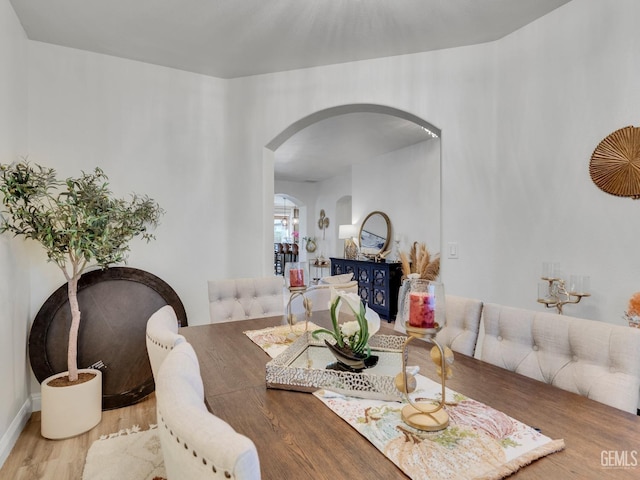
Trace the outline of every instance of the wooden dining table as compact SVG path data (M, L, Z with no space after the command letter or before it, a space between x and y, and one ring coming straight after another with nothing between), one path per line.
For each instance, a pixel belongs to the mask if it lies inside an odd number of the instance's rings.
M378 479L407 478L403 472L361 435L310 393L267 388L265 380L265 365L272 359L243 332L282 324L282 316L256 319L185 327L179 330L193 346L199 360L207 407L239 432L252 439L258 451L263 479ZM565 439L565 449L542 458L514 473L511 478L526 479L640 479L640 417L455 352L452 378L447 381L447 387L501 411L515 419L536 428L552 439ZM411 342L411 361L421 366L421 374L439 382L429 355L429 345L425 342ZM329 326L329 312L313 312L312 321L321 326ZM381 325L381 333L394 334L391 325Z

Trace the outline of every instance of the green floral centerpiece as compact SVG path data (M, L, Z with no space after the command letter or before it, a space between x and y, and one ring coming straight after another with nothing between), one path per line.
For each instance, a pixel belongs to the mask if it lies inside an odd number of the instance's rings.
M369 344L369 338L379 330L380 324L379 316L365 305L357 294L331 289L330 313L333 326L333 330L323 329L317 329L311 334L317 339L319 334L324 333L334 338L335 344L325 340L327 346L335 356L338 363L327 367L342 370L358 371L374 366L379 358L371 355L371 350ZM340 309L343 302L348 306L355 319L341 323L338 320Z

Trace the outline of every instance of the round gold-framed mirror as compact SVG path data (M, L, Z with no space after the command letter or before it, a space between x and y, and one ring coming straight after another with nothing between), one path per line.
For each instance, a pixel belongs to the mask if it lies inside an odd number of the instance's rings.
M362 223L358 236L360 252L365 255L370 256L374 256L386 251L390 243L391 229L391 225L389 217L384 213L380 211L374 211L369 213Z

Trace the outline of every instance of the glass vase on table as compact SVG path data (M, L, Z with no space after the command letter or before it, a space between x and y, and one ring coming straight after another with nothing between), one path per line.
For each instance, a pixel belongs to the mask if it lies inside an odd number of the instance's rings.
M397 320L403 322L408 336L403 348L403 360L402 371L396 376L396 385L399 391L403 393L408 403L402 410L402 418L405 423L420 430L433 431L444 429L449 423L448 415L444 409L446 398L445 380L451 376L451 365L453 361L453 353L447 346L443 347L436 339L436 334L446 325L446 312L444 288L443 284L439 282L417 278L407 278L401 289L400 309ZM415 388L417 382L415 378L407 372L408 345L416 338L421 338L434 345L431 350L431 358L436 365L438 374L441 378L441 398L428 401L415 402L409 395Z
M325 339L324 343L337 361L327 365L326 369L358 373L364 369L373 367L377 364L379 356L371 354L371 350L368 339L380 329L380 316L363 303L359 295L353 292L336 291L332 287L331 292L330 312L332 324L332 329L321 328L312 332L313 338L318 338L319 333L326 334L333 338L333 342ZM339 316L343 306L348 311L344 311L348 320L342 322Z
M284 277L286 286L289 291L289 297L285 311L285 320L290 328L290 332L288 336L293 340L303 333L306 333L308 325L309 317L311 316L312 306L311 302L305 295L307 289L309 276L308 265L306 262L288 262L285 266ZM293 328L297 321L297 317L293 310L294 302L298 297L302 304L305 320L305 326L304 330Z

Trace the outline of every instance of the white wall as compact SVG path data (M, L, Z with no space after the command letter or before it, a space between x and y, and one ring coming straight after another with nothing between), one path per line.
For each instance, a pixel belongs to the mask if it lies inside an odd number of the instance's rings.
M29 301L28 260L23 242L12 238L9 234L2 234L0 238L0 334L0 438L0 467L8 455L31 411L29 396L29 367L27 359L27 342L29 319L28 305ZM23 30L7 0L0 0L0 163L10 163L27 152L27 41Z
M473 158L481 165L488 165L494 151L492 115L494 100L491 94L493 77L492 70L496 48L493 43L477 46L338 65L234 80L230 87L230 110L245 111L244 131L251 132L243 144L242 155L252 152L256 162L260 160L260 149L291 124L317 111L335 106L356 103L366 103L383 105L413 113L443 130L442 150L444 163L466 154L468 145L473 145ZM463 188L470 172L460 172L461 179L455 171L449 188ZM406 214L414 216L416 222L429 222L429 213L421 209L408 209ZM351 191L355 211L357 199L356 193ZM265 195L261 202L271 201L271 196ZM456 221L456 210L450 210L453 214L450 220ZM451 172L450 168L443 166L444 172ZM241 155L230 151L229 156ZM476 234L472 232L469 238L475 238ZM443 217L443 227L448 220ZM376 209L367 207L367 212Z
M572 1L549 15L496 43L494 74L495 108L474 126L482 133L486 122L495 118L495 153L489 157L476 157L473 142L464 142L469 152L459 156L445 155L444 204L445 240L459 240L461 259L446 263L447 281L454 290L490 301L536 309L544 309L535 303L537 283L543 260L561 261L565 273L584 273L590 275L593 295L578 305L565 307L565 314L623 324L622 314L632 293L640 289L640 260L636 240L640 234L639 203L631 199L614 197L599 190L590 179L588 170L590 157L598 143L611 132L625 126L640 124L640 32L634 20L640 17L640 2L629 0L610 2L599 0ZM445 151L449 148L449 138L442 139Z
M495 43L234 80L230 90L233 109L245 112L245 132L251 132L241 152L260 161L259 148L292 123L318 110L349 103L377 103L405 110L427 120L442 130L442 152L443 250L449 242L458 242L460 259L443 259L443 279L449 292L525 308L545 309L535 301L542 260L561 260L566 271L591 275L593 296L565 310L569 314L621 324L628 297L640 287L637 279L640 267L634 241L640 234L640 224L634 220L638 202L606 195L595 187L588 176L588 158L599 141L614 130L638 122L640 91L636 88L640 65L637 59L640 32L632 23L640 13L640 2L625 0L613 3L600 0L573 1L517 32ZM419 222L428 219L424 211L414 211Z
M343 174L317 183L317 190L318 194L316 202L316 209L314 213L313 234L317 239L318 250L314 252L327 258L339 256L343 256L344 246L343 241L338 239L339 221L340 215L338 215L339 201L346 196L352 195L352 173L346 170ZM318 228L318 223L321 208L325 211L325 215L329 218L329 225L324 231Z
M440 253L441 222L440 217L441 206L440 197L440 144L438 140L428 140L379 156L362 166L353 166L353 208L354 222L360 227L364 219L371 211L380 210L389 216L392 227L392 236L389 248L393 247L393 239L398 234L400 238L400 250L407 252L414 241L425 242L431 253Z
M113 192L124 197L133 191L156 199L166 212L151 244L136 239L132 244L128 265L156 274L174 288L185 305L189 322L195 324L209 322L206 279L227 275L230 262L241 256L230 226L245 212L232 210L244 189L230 186L228 166L224 158L226 131L223 119L225 112L225 83L218 79L167 68L35 42L29 42L30 64L29 99L29 153L31 161L55 167L62 176L76 175L81 171L100 166L108 174ZM32 317L48 297L64 280L57 268L42 261L33 266L34 285L31 309ZM47 281L40 281L42 273L47 276Z
M337 200L334 221L336 225L336 238L335 255L342 258L344 255L345 239L339 239L339 230L341 225L353 225L353 216L352 197L351 193L346 193Z

